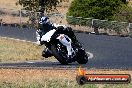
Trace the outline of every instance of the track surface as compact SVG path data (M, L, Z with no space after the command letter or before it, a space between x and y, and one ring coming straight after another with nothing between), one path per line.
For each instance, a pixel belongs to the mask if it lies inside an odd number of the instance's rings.
M93 53L94 57L88 60L90 61L85 65L83 66L89 69L90 68L99 68L116 69L131 69L132 67L132 38L126 37L111 36L101 35L96 35L81 33L76 33L77 39L81 42L83 46L86 50L87 51ZM59 62L55 61L39 61L35 62L30 62L12 63L0 63L0 66L18 67L38 67L43 68L47 67L54 68L63 68L67 69L73 68L71 69L78 67L78 65L77 63L73 63L69 65L60 65ZM30 41L35 42L35 30L27 29L21 29L21 30L17 28L9 27L0 27L0 36L5 37L17 38L18 39L26 40Z

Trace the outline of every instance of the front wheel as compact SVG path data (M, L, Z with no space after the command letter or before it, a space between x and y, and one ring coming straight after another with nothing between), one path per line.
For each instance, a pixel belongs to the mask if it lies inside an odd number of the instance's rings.
M61 50L61 49L54 45L52 45L51 48L52 53L54 56L61 64L66 65L68 64L67 59L67 57L65 53L65 50Z
M86 64L88 61L88 56L84 49L79 49L77 55L77 62L80 64Z

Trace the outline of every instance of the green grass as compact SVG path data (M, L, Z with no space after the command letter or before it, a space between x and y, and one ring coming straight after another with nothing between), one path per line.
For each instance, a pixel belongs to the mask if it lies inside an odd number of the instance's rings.
M108 84L103 87L104 88L132 88L132 84Z
M8 83L6 82L0 83L0 88L99 88L94 84L89 84L83 85L81 86L76 83L76 81L62 80L63 79L59 80L51 79L53 80L48 79L44 79L43 81L42 79L42 82L35 81L31 83L29 83L22 81L24 82L12 83Z
M41 82L35 81L31 83L26 82L22 81L24 82L12 83L8 83L6 82L0 83L0 88L132 88L132 84L91 84L79 85L75 82L77 81L64 80L60 79L62 80L58 80L52 79L53 80L49 79L43 79Z

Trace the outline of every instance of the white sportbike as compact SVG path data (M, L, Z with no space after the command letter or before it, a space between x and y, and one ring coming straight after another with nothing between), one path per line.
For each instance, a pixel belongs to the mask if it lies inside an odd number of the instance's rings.
M82 48L76 47L76 46L72 41L68 35L60 33L58 33L56 29L52 29L54 30L51 30L44 35L42 36L41 41L44 41L51 45L50 52L52 53L52 57L53 56L62 64L66 64L71 63L76 61L80 64L86 64L88 61L88 56L84 49ZM71 56L72 61L69 62L68 59L69 56ZM42 53L43 55L43 52Z

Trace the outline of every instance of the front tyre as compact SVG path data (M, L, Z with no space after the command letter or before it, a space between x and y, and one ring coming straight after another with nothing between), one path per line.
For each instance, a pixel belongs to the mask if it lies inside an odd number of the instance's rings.
M45 48L42 52L42 56L46 58L51 57L52 56L52 52L47 48Z
M88 56L84 49L79 49L77 53L77 62L80 64L86 64L88 61Z
M52 45L51 48L52 53L54 56L61 64L66 65L68 64L67 59L67 57L65 55L64 57L61 51L62 50L57 49L59 48L54 45Z

